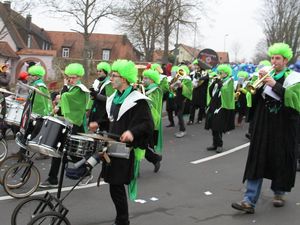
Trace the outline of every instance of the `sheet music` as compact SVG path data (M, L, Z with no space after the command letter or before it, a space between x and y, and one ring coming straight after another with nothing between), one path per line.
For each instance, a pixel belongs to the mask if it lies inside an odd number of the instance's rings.
M281 100L280 96L275 93L270 86L266 85L264 89L263 94L265 94L277 100L277 101L281 101Z

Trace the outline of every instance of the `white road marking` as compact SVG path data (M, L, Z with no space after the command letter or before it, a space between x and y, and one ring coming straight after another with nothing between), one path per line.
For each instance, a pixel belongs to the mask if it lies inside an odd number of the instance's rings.
M192 164L198 164L211 160L221 157L225 155L230 154L234 152L238 151L249 146L250 144L250 142L241 145L234 148L218 154L201 159L194 161L189 162ZM57 193L57 188L53 189L48 189L43 191L39 191L32 194L32 196L43 195L47 192L52 193ZM96 182L83 186L78 186L74 189L84 189L92 187L94 187L98 184ZM0 201L8 200L10 199L14 199L13 197L9 196L2 196L1 198L0 196ZM73 186L69 187L63 187L61 191L63 192L71 190ZM101 181L99 185L103 185L107 183Z
M43 195L47 193L45 192L53 193L57 193L57 188L53 189L49 189L42 191L38 191L32 194L31 196ZM96 181L95 183L88 184L84 186L78 186L75 188L76 190L79 189L84 189L94 187L97 185ZM1 198L0 196L0 201L8 200L10 199L14 199L13 197L9 196L2 196ZM72 186L70 187L63 187L61 190L61 192L71 191L70 190L74 187ZM106 184L106 183L102 181L101 180L100 185L102 185Z
M247 143L246 143L242 145L238 146L234 148L221 153L219 153L215 155L200 159L195 161L192 161L189 163L194 164L198 164L211 160L221 157L225 155L230 154L234 152L238 151L249 146L250 144L250 142L249 142Z

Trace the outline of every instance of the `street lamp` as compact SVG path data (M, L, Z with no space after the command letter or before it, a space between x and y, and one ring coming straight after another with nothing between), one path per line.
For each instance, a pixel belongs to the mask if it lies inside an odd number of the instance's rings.
M224 37L224 53L226 50L226 37L230 36L228 35L230 34L225 34Z

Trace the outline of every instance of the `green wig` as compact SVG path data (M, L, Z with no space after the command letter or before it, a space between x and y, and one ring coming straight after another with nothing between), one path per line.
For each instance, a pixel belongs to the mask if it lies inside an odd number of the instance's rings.
M163 71L160 64L156 63L151 65L151 69L154 70L158 71L159 73L163 73Z
M118 72L119 73L121 77L125 78L129 83L136 83L137 80L138 70L135 65L134 62L123 59L119 59L115 61L114 62L112 65L112 71Z
M223 72L227 74L229 76L231 76L232 72L232 69L230 65L226 64L221 64L217 67L217 71L219 72Z
M263 60L261 61L260 61L258 65L269 66L271 66L271 62L268 60Z
M237 75L239 78L243 78L247 79L249 76L248 72L244 71L239 71Z
M42 77L46 74L45 70L42 66L38 65L33 65L35 66L31 66L28 70L28 74L29 74L33 76L38 76Z
M84 76L85 71L83 65L78 63L72 63L68 65L67 65L64 72L66 74L64 75L71 76L75 76L73 75L81 77Z
M106 72L106 74L109 74L111 71L111 67L109 63L105 62L101 62L97 65L97 69L98 71L102 70Z
M190 73L190 71L188 67L189 66L183 65L181 65L178 69L177 71L181 70L185 70L184 71L186 74L187 75L191 74Z
M160 84L160 75L158 71L150 69L147 70L146 69L143 73L143 76L146 77L150 78L152 80L157 84Z
M289 60L293 57L293 53L291 48L290 48L288 44L284 43L276 43L269 47L268 52L268 54L271 58L274 55L280 55Z
M171 71L172 72L177 72L179 67L177 66L172 66Z

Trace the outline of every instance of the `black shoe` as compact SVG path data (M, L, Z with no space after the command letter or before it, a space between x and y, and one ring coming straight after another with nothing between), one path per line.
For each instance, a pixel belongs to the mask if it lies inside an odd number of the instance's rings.
M170 124L165 127L175 127L175 124Z
M217 150L217 147L213 146L209 146L211 147L207 147L206 150L210 151Z
M223 148L219 146L218 148L217 146L216 153L220 153L223 152Z
M247 138L250 140L251 140L251 134L250 133L246 133L245 136Z
M39 187L42 188L57 188L58 186L58 182L57 181L55 182L49 180L49 178L42 183L40 183Z
M242 202L236 202L231 204L232 208L242 211L243 211L249 214L254 214L255 210L253 206L248 203L244 201L240 201Z
M300 171L300 160L297 160L297 171Z
M195 123L193 121L189 121L188 120L187 125L193 125Z
M157 173L159 170L161 165L160 161L161 163L162 157L161 155L158 156L158 160L154 165L154 173Z

